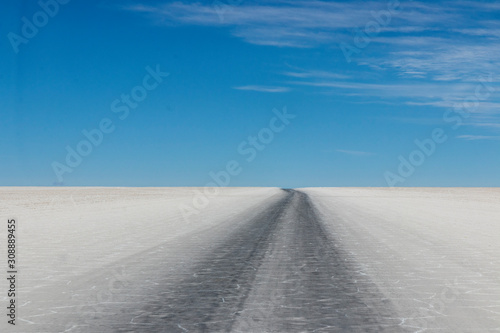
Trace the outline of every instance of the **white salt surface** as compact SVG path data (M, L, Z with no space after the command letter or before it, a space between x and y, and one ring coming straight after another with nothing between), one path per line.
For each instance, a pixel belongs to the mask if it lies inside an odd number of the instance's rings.
M0 210L4 222L0 232L0 257L6 272L7 250L6 246L7 232L7 219L13 218L17 219L17 320L16 331L55 332L54 322L63 322L57 329L77 329L64 322L64 307L81 310L81 303L89 300L78 300L79 295L71 288L78 282L79 288L98 289L100 281L92 281L91 275L105 273L110 266L119 262L140 259L140 254L163 244L172 262L169 266L184 265L197 253L186 253L182 246L201 234L209 241L223 236L238 224L231 221L240 213L255 206L257 211L283 192L276 188L223 188L218 195L209 196L209 204L197 214L184 218L180 209L181 205L189 206L194 209L193 202L200 188L23 188L3 187L0 191ZM2 306L0 332L12 329L6 320L7 282L3 277L0 281L0 299ZM65 297L71 297L71 301L66 300L56 301ZM175 259L179 256L183 257L183 263Z
M183 205L193 207L193 198L200 189L192 188L13 188L0 188L0 210L4 222L0 230L0 260L4 261L2 271L6 272L7 250L7 219L16 218L18 224L17 237L17 317L15 330L7 324L7 316L1 313L0 332L107 332L114 323L123 325L123 318L127 318L127 324L147 332L147 326L135 326L151 300L144 297L156 294L160 282L167 291L192 272L193 265L225 240L233 232L282 198L285 193L278 188L224 188L218 195L210 197L208 206L186 220L179 209ZM334 242L357 266L353 276L368 276L383 296L392 304L401 329L415 332L500 332L500 189L460 188L379 189L375 188L309 188L300 190L309 195ZM6 314L7 279L0 278L0 301ZM122 313L114 319L114 314L135 307L139 312ZM108 329L94 327L95 322L106 322Z
M303 191L309 195L340 246L351 253L359 264L359 273L368 275L379 287L386 297L395 305L403 327L415 332L500 332L500 189L486 188L405 188L389 189L367 188L310 188Z

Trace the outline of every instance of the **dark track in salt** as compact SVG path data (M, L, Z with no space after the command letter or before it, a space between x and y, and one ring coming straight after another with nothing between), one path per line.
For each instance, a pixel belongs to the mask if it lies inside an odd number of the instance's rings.
M324 227L307 194L293 190L284 190L287 194L275 204L262 211L253 219L226 237L194 265L187 276L173 285L157 286L157 298L140 308L141 315L134 320L134 325L115 326L115 331L180 332L383 332L402 331L391 304L378 290L376 286L359 270L350 256Z

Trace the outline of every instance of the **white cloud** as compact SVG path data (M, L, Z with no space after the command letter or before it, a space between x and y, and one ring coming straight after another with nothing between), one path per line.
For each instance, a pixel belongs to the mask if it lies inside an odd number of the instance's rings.
M495 43L481 41L477 43L471 41L465 42L459 42L452 40L446 40L438 42L433 39L418 39L421 43L412 47L416 49L420 47L420 50L413 50L410 52L407 50L395 50L387 55L386 59L379 62L383 67L396 69L406 77L420 77L424 75L435 81L452 81L456 80L465 81L471 81L481 74L493 73L500 74L500 58L496 55L500 54L500 39ZM401 49L405 48L407 42L406 38L392 38L391 42L398 45Z
M469 141L484 140L500 140L500 136L494 136L476 135L459 135L461 136L457 136L457 138Z
M294 1L287 0L279 1L253 2L244 2L238 5L231 5L217 6L215 2L211 4L192 3L176 1L158 5L151 5L139 4L123 7L123 9L146 15L157 24L162 25L182 24L187 25L230 27L233 34L252 44L297 47L312 47L324 44L335 44L343 40L352 40L353 34L353 29L362 28L369 22L377 20L373 14L387 10L389 2L379 2L375 1L363 2ZM428 24L448 20L458 19L457 15L437 6L425 5L415 3L401 3L400 13L391 15L390 19L393 24L396 20L396 28L402 31L422 31Z
M435 3L414 1L408 2L400 1L401 7L372 39L370 45L353 59L359 64L359 73L335 73L327 69L306 70L293 68L282 74L295 82L287 82L296 86L317 88L320 93L327 93L376 98L381 101L396 100L405 105L428 106L443 108L452 107L474 93L478 77L490 75L500 83L500 21L494 18L500 14L500 4L460 0ZM158 25L192 25L225 28L231 34L252 44L282 47L311 48L323 46L336 47L342 42L354 43L356 31L375 19L373 14L386 9L389 1L312 1L271 0L267 1L243 1L232 6L228 1L222 8L215 6L216 2L206 4L178 1L155 5L139 4L123 8L144 15ZM486 101L481 101L473 121L475 125L496 123L500 102L497 95L493 95ZM289 92L290 87L250 85L233 89L274 93ZM349 81L361 76L364 82ZM374 73L380 74L380 78L374 78Z
M343 74L338 73L319 70L296 70L294 71L290 71L282 73L284 75L289 77L298 78L315 78L336 79L348 79L350 76Z
M434 100L440 103L444 101L449 101L447 105L442 104L437 106L442 106L449 107L453 101L458 101L463 98L474 93L475 85L471 83L460 83L448 84L421 82L400 84L370 83L351 81L320 80L316 81L311 80L309 81L290 81L291 84L308 86L325 88L329 88L331 92L338 94L347 93L353 93L365 96L377 96L387 98L411 98L412 102L408 103L418 103L418 98L422 98L421 103L429 103L429 100Z
M254 91L258 92L277 93L282 93L290 91L290 88L286 87L270 86L249 85L245 86L241 86L232 88L238 90Z
M233 28L233 34L253 44L298 47L310 47L321 44L335 42L335 30L352 27L356 27L356 22L367 22L370 18L370 10L381 6L376 3L370 3L362 7L356 4L342 3L332 3L320 1L270 1L262 4L244 3L240 5L226 5L222 9L214 5L204 5L197 3L172 2L161 5L137 5L123 7L126 10L148 15L157 24L171 25L178 24L209 26L224 26Z
M389 68L398 70L403 77L441 81L469 80L482 72L499 72L500 64L500 22L492 19L486 19L482 17L500 10L500 4L469 1L460 1L433 3L414 1L410 2L400 1L398 12L390 15L388 24L382 24L380 33L372 38L372 52L364 52L366 59L361 56L356 60L362 63L372 63L380 69ZM222 2L223 6L217 6L216 2L206 4L177 1L153 5L140 4L122 7L126 10L145 15L158 25L191 25L221 27L227 27L233 35L253 44L286 47L309 48L323 45L336 46L342 42L354 43L355 29L363 29L367 23L377 21L372 13L386 12L389 1L353 1L348 2L272 0L271 1L243 2L232 5L228 2ZM432 32L423 36L422 32Z
M481 124L490 124L486 127L496 127L491 124L500 123L500 102L498 98L498 84L487 85L491 89L495 89L489 97L484 95L485 99L476 99L477 88L481 87L480 94L486 94L487 90L478 81L472 82L435 82L395 83L372 83L349 81L307 79L302 81L292 81L287 83L307 87L323 88L323 93L335 95L357 96L364 99L369 99L371 104L391 102L395 104L436 108L444 110L436 115L441 117L446 109L467 111L470 115L464 125L477 126Z

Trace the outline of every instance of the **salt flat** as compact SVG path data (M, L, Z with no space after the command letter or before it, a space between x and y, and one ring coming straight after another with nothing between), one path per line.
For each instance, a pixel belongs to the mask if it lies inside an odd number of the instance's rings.
M480 188L404 188L393 189L343 188L311 188L304 190L316 205L331 233L341 241L343 248L350 252L360 267L360 272L369 276L378 286L381 291L396 307L402 326L414 331L447 332L483 332L500 330L500 189Z
M209 196L206 207L192 201L205 189L199 188L0 188L0 210L4 219L16 218L18 222L18 316L15 331L2 319L1 331L36 332L333 332L341 331L358 332L492 332L500 330L500 190L473 188L421 188L403 189L353 188L312 188L284 191L277 188L222 188L217 195ZM6 304L7 281L2 278L0 299ZM185 207L197 208L198 213L186 216ZM0 229L1 245L7 237L5 228Z
M272 202L281 190L274 188L225 188L218 195L209 196L209 204L197 214L191 215L186 221L180 209L181 205L193 207L193 199L202 188L7 188L0 188L0 210L3 219L14 218L18 221L18 285L19 289L18 330L34 332L57 332L72 328L74 323L64 318L70 312L87 311L91 319L100 308L93 305L111 296L107 279L118 274L115 264L121 269L121 262L128 263L133 259L143 263L152 257L140 257L143 252L165 244L163 256L170 259L169 267L177 267L196 257L204 243L199 242L187 252L181 244L194 245L192 239L202 234L208 242L215 240L240 224L232 219L243 211L251 209L257 210ZM2 300L6 302L7 280L1 279ZM7 227L0 229L1 244L5 244ZM123 282L131 277L120 275L116 280ZM86 277L103 276L101 280L91 281ZM3 319L0 324L1 329L10 328ZM76 318L85 317L85 313L77 313ZM84 326L83 331L95 331ZM6 246L2 253L6 260ZM103 291L93 290L102 287Z

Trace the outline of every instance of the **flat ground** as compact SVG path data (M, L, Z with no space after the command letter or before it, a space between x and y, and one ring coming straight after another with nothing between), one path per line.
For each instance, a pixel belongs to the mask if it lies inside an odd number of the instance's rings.
M319 188L288 190L274 188L223 188L215 195L203 197L204 189L188 188L0 188L0 209L3 219L17 218L17 316L15 328L8 326L6 316L0 323L1 332L349 332L499 332L500 325L500 189L421 188L417 189ZM7 307L7 279L0 279L0 300ZM6 244L6 222L0 232L0 244Z

